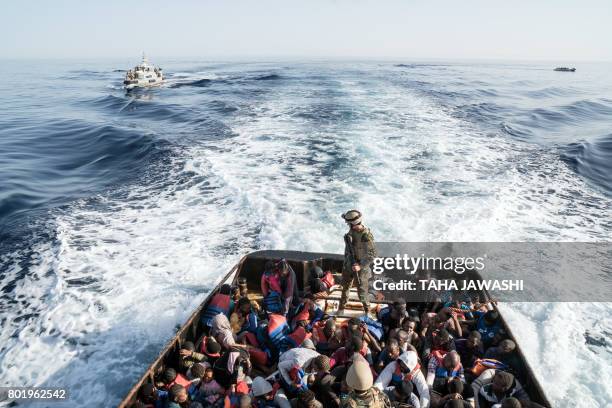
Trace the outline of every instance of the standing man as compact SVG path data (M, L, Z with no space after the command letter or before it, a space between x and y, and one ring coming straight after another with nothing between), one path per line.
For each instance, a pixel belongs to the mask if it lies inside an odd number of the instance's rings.
M340 315L344 314L344 308L347 302L350 289L355 280L357 284L358 296L363 306L366 317L369 312L369 304L368 293L370 273L370 266L377 254L373 236L369 229L362 224L362 214L357 210L350 210L341 216L349 226L349 231L344 235L345 247L345 256L342 275L342 293L338 313Z

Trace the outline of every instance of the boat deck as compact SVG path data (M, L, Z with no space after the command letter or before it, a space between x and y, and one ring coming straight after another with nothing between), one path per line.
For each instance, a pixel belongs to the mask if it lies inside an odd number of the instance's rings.
M249 296L251 300L261 301L262 297L260 285L261 277L265 264L269 260L285 259L295 271L298 282L298 289L303 292L308 287L307 283L310 269L317 264L324 270L332 270L338 283L344 256L337 254L315 253L292 251L259 251L247 255L219 281L217 287L213 290L179 330L173 339L168 342L158 357L148 368L143 375L129 391L119 407L130 407L136 400L138 391L144 383L154 383L154 379L167 367L172 367L177 360L181 347L186 341L190 341L197 345L204 334L204 328L200 322L200 316L211 298L222 284L236 284L239 277L246 278ZM521 379L521 383L533 401L550 408L549 403L531 368L525 358L516 339L500 313L502 324L511 339L517 344L517 352L524 367L525 378ZM317 304L328 314L335 314L341 294L341 287L337 284L326 297L317 299ZM357 301L357 294L354 288L350 292L349 301L342 316L336 316L340 320L363 315L361 303ZM388 302L383 299L370 302L383 308ZM408 305L423 308L425 304L413 304L407 299Z

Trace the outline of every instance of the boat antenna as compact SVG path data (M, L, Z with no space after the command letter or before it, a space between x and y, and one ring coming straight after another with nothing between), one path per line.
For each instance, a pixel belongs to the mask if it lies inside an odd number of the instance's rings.
M142 55L142 62L144 63L148 63L148 61L145 53L143 50Z

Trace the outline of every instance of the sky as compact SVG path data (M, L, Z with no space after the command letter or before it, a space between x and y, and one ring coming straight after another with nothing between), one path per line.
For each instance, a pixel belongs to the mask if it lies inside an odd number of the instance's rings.
M0 17L0 58L121 58L139 56L143 50L151 57L193 57L205 59L234 58L312 58L473 59L577 61L612 61L612 0L516 0L512 1L490 0L259 0L140 1L7 0L2 2Z

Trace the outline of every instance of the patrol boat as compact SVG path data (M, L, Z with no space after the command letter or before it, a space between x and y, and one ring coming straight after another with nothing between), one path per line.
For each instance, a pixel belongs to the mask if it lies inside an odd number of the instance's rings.
M139 88L157 86L163 83L164 79L162 68L157 67L150 64L145 54L143 52L142 62L126 72L126 75L123 83L126 90L130 90L135 88Z
M553 70L555 71L564 72L575 72L576 70L576 68L562 67L557 67Z
M158 356L148 367L127 393L118 406L120 408L131 408L138 400L138 392L144 384L154 384L166 368L175 368L179 357L179 351L187 340L193 343L198 351L201 347L203 338L205 336L204 327L201 321L210 302L224 284L235 286L246 285L248 292L248 298L261 304L263 300L261 289L261 278L267 262L285 260L294 271L300 293L308 292L311 271L315 265L326 271L331 271L336 281L340 282L344 259L344 255L336 254L293 251L266 250L254 252L245 256L222 278L217 285L160 352ZM513 334L497 307L493 305L499 314L502 328L506 331L506 337L516 342L516 352L524 373L521 384L532 401L546 407L552 407ZM317 305L327 314L334 314L339 324L353 317L359 317L364 313L355 288L351 289L348 302L342 316L336 313L342 289L336 284L324 297L317 297ZM380 309L392 303L392 300L370 300L370 303ZM416 307L423 313L425 303L412 303L408 300L407 307ZM487 300L491 297L483 290L481 297ZM427 367L422 367L425 375ZM475 271L476 277L481 276Z

